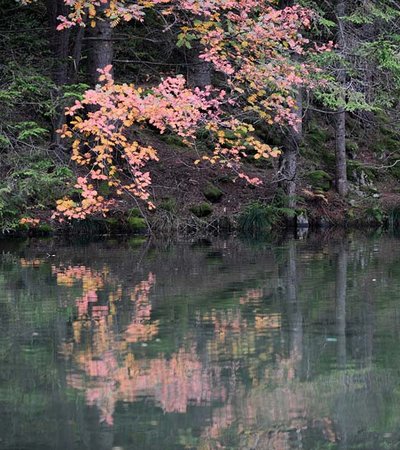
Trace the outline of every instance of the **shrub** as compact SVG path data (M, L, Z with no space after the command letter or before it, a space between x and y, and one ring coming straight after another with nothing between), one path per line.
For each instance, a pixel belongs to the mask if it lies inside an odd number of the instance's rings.
M295 211L289 208L283 208L272 205L265 205L259 202L254 202L256 203L249 204L240 215L238 221L238 228L242 233L254 235L261 234L270 231L272 227L282 222L289 217L294 217Z

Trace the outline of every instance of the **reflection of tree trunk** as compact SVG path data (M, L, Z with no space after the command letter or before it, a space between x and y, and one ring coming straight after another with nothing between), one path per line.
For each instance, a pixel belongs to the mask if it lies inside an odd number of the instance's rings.
M303 358L303 319L298 297L298 283L297 274L296 251L295 241L291 241L289 245L289 255L287 270L287 297L288 315L290 335L290 357L294 362L293 367L295 370L297 376L301 376L301 366Z
M346 140L346 114L344 106L340 105L337 112L336 119L336 188L339 195L346 196L348 192L347 173ZM346 12L346 5L344 0L338 0L336 11L339 31L338 33L337 44L339 51L343 51L345 48L345 33L343 19ZM346 74L345 69L342 64L338 68L338 74L337 78L342 91L340 100L344 103L345 97L344 90L345 92Z
M372 365L373 344L374 330L374 316L373 299L371 293L367 291L365 298L366 298L365 313L365 353L364 358L365 356L365 367L371 367Z
M337 337L338 341L337 346L337 361L340 368L346 368L346 300L347 278L347 250L341 246L337 259L336 276L336 317Z
M346 347L346 302L347 280L347 267L348 259L347 250L341 244L337 258L335 295L336 299L336 321L337 343L337 364L339 369L345 369L347 360ZM339 394L337 415L338 417L338 429L340 434L339 449L343 450L347 449L347 434L346 411L347 400L346 395L346 385L344 382L342 389L344 390Z
M102 17L101 12L105 10L109 5L109 1L98 8L99 14L98 18L97 18L95 27L88 27L89 53L89 65L88 70L91 84L95 85L97 83L99 76L98 70L112 64L113 58L113 52L112 29L111 24L109 19Z

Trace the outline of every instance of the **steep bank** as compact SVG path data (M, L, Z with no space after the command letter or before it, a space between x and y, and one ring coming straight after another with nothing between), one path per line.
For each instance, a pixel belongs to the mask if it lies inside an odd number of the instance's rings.
M296 209L288 209L287 199L279 185L278 159L260 160L245 164L245 170L249 175L258 177L263 180L262 186L251 186L232 173L215 166L193 164L198 156L193 150L186 147L171 134L161 137L147 132L142 139L156 148L161 160L149 167L152 177L152 196L157 209L151 211L131 197L125 197L117 203L107 218L92 218L72 224L66 222L60 223L51 219L56 199L65 193L73 191L74 180L77 175L73 166L64 164L48 155L46 160L26 162L26 167L18 172L3 173L3 180L9 183L10 190L6 190L3 202L8 200L15 205L15 211L10 211L10 216L3 214L0 223L5 233L94 232L116 233L125 232L149 233L149 228L156 233L189 233L201 230L213 233L221 231L243 230L252 234L272 228L283 228L295 218L298 226L311 228L331 226L396 226L400 216L400 193L399 184L400 170L397 164L397 137L383 120L376 120L374 127L366 132L365 125L353 122L352 139L348 139L348 175L350 182L350 192L345 200L335 192L334 179L334 141L333 128L328 121L318 121L311 119L308 123L304 144L301 149L298 171ZM22 217L29 217L41 221L17 225ZM103 195L109 195L108 186L103 186ZM18 192L10 197L12 185ZM14 224L6 223L11 216ZM23 205L16 205L19 200Z

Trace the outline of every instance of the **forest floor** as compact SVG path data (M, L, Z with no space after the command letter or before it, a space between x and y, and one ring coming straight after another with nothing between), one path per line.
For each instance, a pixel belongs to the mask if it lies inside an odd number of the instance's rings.
M285 205L285 198L280 188L276 169L279 161L271 160L244 165L244 171L252 177L258 177L263 183L259 186L250 185L235 174L220 167L207 164L193 164L199 155L192 149L169 142L168 138L148 134L145 142L157 149L160 161L152 163L149 167L152 177L152 198L157 208L153 212L129 197L119 200L109 219L89 220L84 226L58 223L50 219L52 211L48 209L32 211L50 230L58 232L135 232L144 233L149 226L155 232L168 234L173 232L190 233L199 231L213 233L238 229L241 217L249 215L251 220L259 221L260 208L265 208L259 227L280 228L287 225L288 209ZM329 169L329 158L326 171L316 170L306 152L299 157L299 173L297 195L297 210L292 212L300 217L299 225L314 228L332 226L381 226L398 220L400 216L400 194L399 183L392 173L378 167L383 165L370 150L358 151L357 158L349 161L350 192L348 198L343 199L334 190L332 169ZM328 143L324 151L332 155L334 151Z

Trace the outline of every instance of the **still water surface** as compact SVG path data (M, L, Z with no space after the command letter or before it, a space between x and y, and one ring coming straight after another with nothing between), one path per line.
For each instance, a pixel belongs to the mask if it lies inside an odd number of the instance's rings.
M68 450L275 449L400 449L400 240L390 237L366 237L317 235L302 241L288 240L276 244L227 239L181 243L148 243L135 240L74 243L40 240L0 242L0 448L6 450Z

